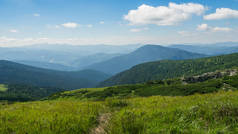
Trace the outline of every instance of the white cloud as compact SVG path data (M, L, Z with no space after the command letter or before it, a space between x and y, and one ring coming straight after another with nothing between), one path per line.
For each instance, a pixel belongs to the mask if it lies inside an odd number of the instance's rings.
M11 29L10 31L9 29L9 32L14 33L18 33L19 31L15 29Z
M98 22L101 24L102 24L106 23L103 21Z
M33 16L38 17L41 15L37 13L34 13Z
M231 28L223 27L211 27L207 25L209 24L200 24L202 25L198 25L197 28L198 31L204 31L219 32L228 32L233 30Z
M73 22L70 22L62 24L63 27L68 28L76 28L80 25L78 24Z
M238 10L233 10L229 8L218 8L215 13L204 16L204 19L207 20L216 20L225 19L234 18L238 18Z
M207 31L209 29L208 24L200 24L202 25L198 25L197 28L198 31Z
M221 31L228 32L233 30L231 28L223 27L215 27L214 26L213 31Z
M129 21L131 25L140 25L153 24L165 26L166 25L175 25L190 18L191 16L196 15L200 16L199 15L203 14L206 9L207 8L200 4L190 3L183 4L169 3L168 7L164 6L161 6L155 7L144 4L138 7L138 9L134 10L130 10L128 14L124 16L124 19Z

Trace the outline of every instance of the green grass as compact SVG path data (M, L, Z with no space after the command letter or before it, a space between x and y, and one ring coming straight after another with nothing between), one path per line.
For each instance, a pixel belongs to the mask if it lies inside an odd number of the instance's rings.
M0 92L3 92L7 91L8 87L7 89L6 85L2 84L0 84Z
M128 102L127 107L124 107L120 110L114 113L110 123L109 130L110 134L147 134L170 133L185 133L189 134L194 133L200 134L201 133L207 133L211 134L220 133L238 133L238 92L231 92L220 92L212 94L200 95L196 95L184 97L163 97L159 96L144 98L140 98L130 99Z
M108 122L104 128L108 134L149 134L170 133L175 134L179 133L188 134L194 133L197 134L206 133L210 134L225 133L238 133L238 75L226 76L195 83L184 83L179 79L172 79L156 81L151 81L143 84L127 85L99 88L93 88L79 89L71 91L60 92L52 95L42 101L10 103L6 101L0 103L0 134L22 134L26 133L31 134L59 134L63 133L70 134L90 134L95 127L100 126L100 122ZM100 121L102 115L111 116L105 121Z
M77 133L84 134L89 133L90 129L97 125L97 117L102 111L103 113L105 109L104 105L101 105L101 102L89 102L73 101L67 100L61 101L42 101L23 103L19 103L8 105L2 106L0 110L0 134L10 134L14 133L21 134L25 133L32 134L72 134Z
M69 100L75 99L79 99L83 100L84 99L88 100L86 96L89 94L92 94L96 92L101 92L105 90L107 88L84 88L82 89L78 89L70 91L60 92L52 95L47 98L48 99L52 100L57 99L57 100L61 99L65 100L66 99L71 99Z
M112 113L106 130L110 134L146 134L169 133L199 133L207 133L211 134L220 133L238 133L238 91L220 91L216 93L206 94L197 94L183 97L181 96L173 97L163 96L139 97L128 99L124 99L108 98L104 101L87 101L87 100L63 98L56 100L50 100L10 104L2 104L0 107L0 133L7 134L15 133L19 134L24 133L33 134L44 133L48 134L69 133L73 134L77 133L84 134L90 133L91 130L97 126L99 116L104 113Z

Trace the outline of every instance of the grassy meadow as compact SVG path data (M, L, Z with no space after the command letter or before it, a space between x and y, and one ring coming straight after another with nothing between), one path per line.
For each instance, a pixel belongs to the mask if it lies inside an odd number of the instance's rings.
M3 134L45 134L84 134L89 133L90 129L96 126L97 122L97 118L100 113L104 112L105 108L102 102L84 102L72 100L68 100L62 101L56 100L58 101L41 101L20 103L16 103L8 105L6 103L2 103L0 110L0 133Z
M105 132L112 134L146 134L169 133L207 133L211 134L220 133L238 133L238 91L219 91L219 92L208 94L197 94L183 97L181 96L171 97L161 96L141 97L137 97L129 99L122 99L108 98L103 101L99 101L85 100L73 98L39 101L9 104L3 103L0 107L0 133L7 134L13 134L11 133L21 134L25 133L32 134L62 134L75 134L73 133L85 134L92 133L92 130L99 125L99 117L105 113L110 113L107 126L104 126Z

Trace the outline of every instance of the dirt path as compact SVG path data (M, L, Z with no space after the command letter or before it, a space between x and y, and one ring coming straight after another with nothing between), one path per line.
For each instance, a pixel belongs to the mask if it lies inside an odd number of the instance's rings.
M91 132L89 133L92 134L106 134L107 133L106 130L110 119L111 115L110 113L105 113L101 115L100 115L98 119L99 124L98 125L97 127L93 128Z

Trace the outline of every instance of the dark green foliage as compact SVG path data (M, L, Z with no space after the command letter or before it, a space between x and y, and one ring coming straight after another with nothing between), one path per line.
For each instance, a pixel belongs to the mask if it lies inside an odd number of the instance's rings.
M223 78L225 79L225 83L231 85L233 87L238 88L238 75L231 77L227 77Z
M50 99L54 99L68 97L72 96L80 98L90 98L98 100L103 100L110 97L115 98L131 98L137 96L145 97L152 96L160 95L163 96L185 96L192 95L197 93L202 94L210 93L219 91L220 90L237 90L238 88L238 75L234 75L236 76L224 76L221 78L214 79L212 78L208 80L200 82L192 83L185 83L180 79L171 79L154 81L150 81L143 84L123 85L110 87L106 87L101 90L96 91L88 91L87 89L83 89L76 92L69 92L65 94L63 93L54 94Z
M0 101L4 100L11 101L27 101L38 100L48 96L52 94L57 92L64 91L63 89L55 88L41 88L33 86L25 85L13 84L9 84L11 85L7 85L7 91L1 92L0 93Z
M108 76L107 74L96 71L91 70L87 70L71 72L57 71L38 68L33 67L15 63L14 62L4 61L0 61L0 83L11 84L27 84L42 87L56 87L70 89L82 88L89 87L93 87L98 83L103 80L104 80L109 77Z
M108 86L126 84L130 84L141 83L154 80L160 80L164 79L180 77L185 76L189 76L196 75L208 72L212 72L218 70L229 69L233 67L237 67L238 65L238 53L234 54L220 56L205 58L189 60L178 60L176 61L168 60L153 62L146 63L135 66L129 70L123 72L116 75L101 83L100 86Z

